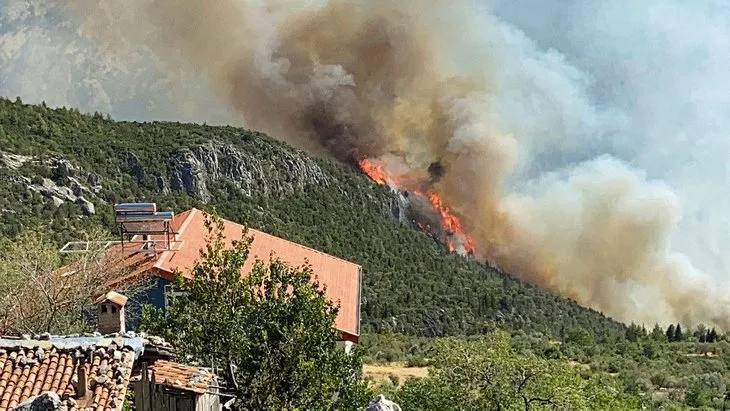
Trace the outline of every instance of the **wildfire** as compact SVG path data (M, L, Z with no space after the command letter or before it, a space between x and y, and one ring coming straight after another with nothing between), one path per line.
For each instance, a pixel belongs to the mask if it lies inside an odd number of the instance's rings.
M467 253L474 253L475 249L474 241L472 237L464 233L460 219L453 214L436 192L431 191L425 196L433 207L439 214L442 227L447 231L446 245L450 251L455 251L454 237L459 237L462 241L462 245ZM383 164L374 162L367 158L361 158L358 163L363 172L371 178L375 182L382 185L387 184L393 184L399 188L405 189L414 194L423 197L424 195L421 191L407 187L401 187L398 181L388 174ZM422 228L421 223L416 223Z
M384 168L383 164L376 164L366 158L364 158L359 161L359 165L365 174L369 176L372 180L381 185L386 184L387 180L387 174Z
M428 194L428 199L435 209L439 212L442 225L443 225L450 235L458 235L463 237L463 247L468 253L472 253L475 251L473 238L467 235L463 231L461 221L457 216L453 215L448 207L444 205L442 200L435 191ZM449 238L447 241L447 245L450 251L454 250L453 238Z

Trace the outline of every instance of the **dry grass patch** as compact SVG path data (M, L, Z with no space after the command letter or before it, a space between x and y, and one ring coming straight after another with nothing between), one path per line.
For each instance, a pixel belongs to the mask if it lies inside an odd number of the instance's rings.
M406 363L397 362L393 363L383 364L367 364L363 365L363 375L365 378L372 377L373 383L377 384L391 379L391 374L397 377L399 382L401 383L405 382L407 378L411 377L422 378L428 376L428 367L408 367L404 364Z

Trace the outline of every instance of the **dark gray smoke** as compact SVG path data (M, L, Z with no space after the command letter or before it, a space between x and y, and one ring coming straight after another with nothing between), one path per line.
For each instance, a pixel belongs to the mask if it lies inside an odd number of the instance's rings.
M246 125L346 161L365 157L383 166L393 184L436 192L462 219L465 232L474 237L478 256L520 277L552 289L624 321L706 323L727 328L729 309L724 277L727 267L728 142L730 99L722 86L728 84L730 11L720 3L707 1L575 2L569 6L559 1L412 1L406 2L333 0L310 5L295 1L214 0L203 2L184 0L61 0L60 7L12 0L4 15L17 28L0 33L0 62L13 73L0 90L37 99L60 93L52 103L70 102L132 116L131 101L154 101L142 117L216 118L225 121L233 110ZM35 86L20 68L36 63L36 80L50 72L54 56L69 76L55 76ZM77 45L61 53L55 51L59 41ZM61 41L40 34L61 34ZM76 75L89 81L70 81Z

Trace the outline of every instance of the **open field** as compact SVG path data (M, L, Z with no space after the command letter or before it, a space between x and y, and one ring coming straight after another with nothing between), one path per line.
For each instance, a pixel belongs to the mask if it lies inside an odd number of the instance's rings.
M398 377L400 384L410 377L416 377L420 378L428 376L428 369L425 367L406 367L404 363L398 362L393 363L385 364L365 364L363 367L363 371L364 377L372 377L374 383L376 384L389 379L391 374Z

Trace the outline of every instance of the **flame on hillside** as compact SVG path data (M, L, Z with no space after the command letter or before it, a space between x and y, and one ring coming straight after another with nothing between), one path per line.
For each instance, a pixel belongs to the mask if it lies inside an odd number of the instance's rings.
M427 199L433 209L439 216L441 227L445 232L446 236L446 245L451 252L455 251L457 247L456 240L459 240L465 252L473 255L475 251L475 245L473 237L464 232L460 218L454 214L449 207L445 205L442 199L436 191L424 191L416 187L410 187L398 177L387 172L384 164L372 160L366 157L362 157L358 162L361 170L375 182L381 185L388 185L392 188L402 191L406 191L414 195ZM430 229L430 227L425 228L420 222L415 222L424 230Z
M139 44L153 53L157 63L174 79L187 67L204 77L218 95L242 115L247 128L286 138L299 147L346 162L358 159L363 170L378 183L405 191L418 223L456 250L478 248L474 257L533 284L538 284L623 321L705 323L730 330L730 297L671 245L681 217L680 198L666 185L610 155L583 157L615 135L626 118L623 112L594 107L589 77L554 50L543 53L509 24L478 18L472 2L458 1L329 0L309 6L290 0L246 1L131 0L123 3L103 0L59 0L81 23L80 31L102 43L102 48L135 61L141 58Z
M371 178L375 182L382 185L386 184L388 180L388 176L386 172L383 164L377 164L373 162L367 158L362 158L358 163L363 172Z

